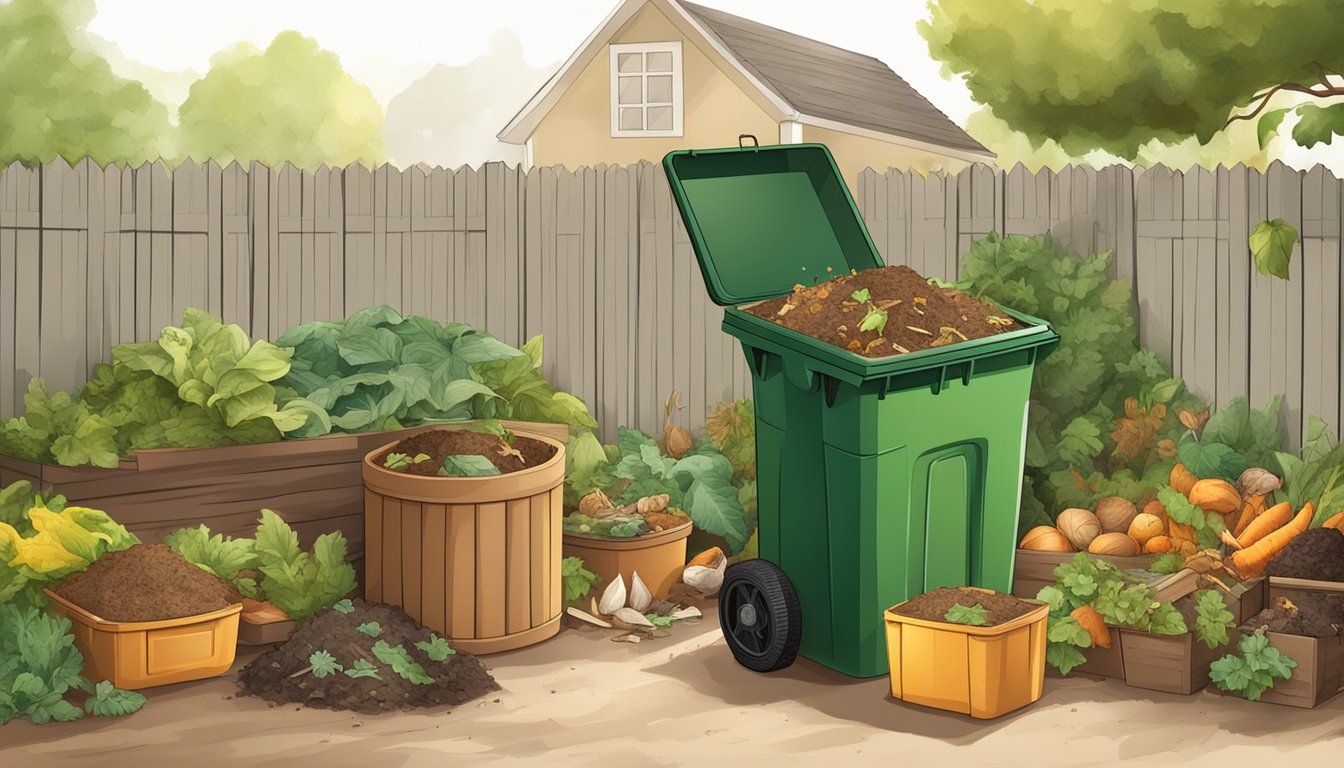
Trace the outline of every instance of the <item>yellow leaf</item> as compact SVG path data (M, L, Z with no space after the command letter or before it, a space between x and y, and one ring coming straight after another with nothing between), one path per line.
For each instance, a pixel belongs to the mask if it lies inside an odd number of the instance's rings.
M40 535L32 538L21 540L16 556L9 564L13 566L26 566L41 575L53 578L59 578L70 573L82 570L88 566L91 561L65 549L56 539Z
M44 546L48 545L60 548L87 562L95 561L102 553L98 542L111 543L111 537L105 533L89 531L79 525L68 509L59 515L43 507L36 507L29 512L29 518L38 535L26 541L40 541Z

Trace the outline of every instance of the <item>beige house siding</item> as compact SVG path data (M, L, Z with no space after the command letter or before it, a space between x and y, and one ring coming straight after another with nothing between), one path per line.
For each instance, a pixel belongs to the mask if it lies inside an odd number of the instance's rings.
M682 137L611 137L610 109L611 95L609 54L605 47L570 86L532 134L534 166L562 165L572 168L602 164L629 164L648 159L656 162L673 149L736 146L739 133L755 134L762 144L778 143L779 125L724 74L720 67L656 8L647 4L610 40L609 44L682 41L684 112L684 128Z
M902 170L913 170L925 175L933 171L942 171L954 175L969 166L968 162L899 144L806 124L802 128L803 142L808 143L821 143L827 145L852 192L856 193L857 180L861 172L870 167L881 174L892 167Z

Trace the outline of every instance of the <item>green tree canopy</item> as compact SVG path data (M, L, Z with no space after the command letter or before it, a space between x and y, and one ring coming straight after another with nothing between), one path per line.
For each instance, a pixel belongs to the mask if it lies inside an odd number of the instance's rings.
M241 162L259 161L274 166L289 161L301 168L312 169L322 164L344 165L359 161L371 164L383 161L386 153L380 131L384 114L370 90L345 72L336 54L321 49L315 41L291 30L279 34L263 53L247 43L213 57L211 70L192 87L179 112L181 154L200 160L211 158L223 164L235 159Z
M1286 91L1310 102L1296 107L1300 117L1292 138L1304 146L1330 142L1333 133L1344 134L1344 103L1329 101L1344 94L1344 46L1340 42L1341 4L1336 0L1206 0L1178 3L1149 0L1010 0L988 3L981 0L938 0L920 29L947 74L963 74L975 101L992 107L995 116L1037 141L1052 139L1073 155L1099 148L1130 159L1151 139L1175 144L1193 135L1205 144L1225 126L1235 111L1261 121L1261 143L1278 128L1286 110L1263 111L1274 94Z
M83 45L81 32L95 13L93 0L11 0L0 3L0 162L47 163L59 155L74 164L87 155L101 164L120 162L135 164L159 158L164 152L170 129L168 109L153 99L141 84L115 76L106 61Z

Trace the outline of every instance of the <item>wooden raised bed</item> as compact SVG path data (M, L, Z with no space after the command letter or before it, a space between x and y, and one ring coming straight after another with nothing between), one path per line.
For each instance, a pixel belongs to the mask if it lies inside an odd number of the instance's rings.
M1289 680L1276 682L1273 688L1262 693L1260 701L1302 708L1313 708L1344 690L1344 637L1313 638L1266 631L1271 645L1298 663Z
M1318 593L1339 595L1344 596L1344 583L1338 582L1280 577L1269 577L1266 604L1271 603L1276 598L1281 596L1293 601L1297 595L1304 593Z
M483 477L442 477L407 474L386 469L373 460L396 444L395 440L371 450L363 460L363 502L366 550L364 587L366 600L400 605L412 619L448 638L454 647L475 654L495 653L530 645L557 634L562 606L561 562L565 444L536 432L516 429L516 435L546 442L556 447L556 454L544 464L508 474Z
M306 548L322 533L340 530L348 540L351 560L359 557L364 549L363 522L364 491L360 471L361 459L376 447L428 428L418 427L394 431L333 435L316 438L250 445L137 451L136 457L113 469L40 465L0 455L0 486L26 479L37 489L49 488L77 504L102 510L147 542L153 542L178 529L205 523L215 532L233 536L252 536L261 507L273 509L295 529ZM505 427L550 435L562 442L568 437L568 426L505 421Z
M1120 628L1119 634L1124 680L1131 687L1188 695L1198 692L1210 683L1210 666L1212 662L1234 649L1239 636L1235 630L1229 632L1230 644L1211 649L1197 640L1192 632L1176 635L1158 635L1139 630Z

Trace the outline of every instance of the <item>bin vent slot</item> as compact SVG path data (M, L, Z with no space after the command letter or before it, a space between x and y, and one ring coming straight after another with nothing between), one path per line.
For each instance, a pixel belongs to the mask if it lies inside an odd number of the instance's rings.
M924 546L924 590L971 585L977 580L979 569L971 553L977 552L980 533L980 510L982 492L979 485L983 470L982 456L978 446L971 443L947 447L925 455L919 463L923 466L918 476L922 479L925 529Z

